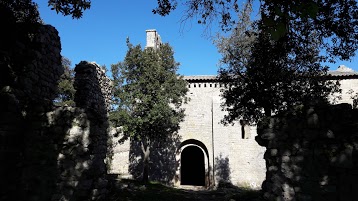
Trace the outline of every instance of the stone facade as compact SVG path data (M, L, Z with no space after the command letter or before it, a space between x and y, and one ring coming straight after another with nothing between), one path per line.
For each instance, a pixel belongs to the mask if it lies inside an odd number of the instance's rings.
M224 86L211 77L193 76L184 77L188 82L189 91L188 96L191 100L184 106L186 115L184 122L180 126L179 134L181 137L181 142L184 143L193 139L202 142L208 152L207 156L208 163L206 167L206 171L210 178L206 185L216 185L221 180L229 181L236 185L254 188L260 188L262 180L265 178L265 162L262 160L265 149L259 146L254 140L256 133L256 128L252 126L242 126L238 123L232 126L225 126L220 123L225 113L220 106L222 102L220 94ZM180 174L185 174L179 170L177 172L178 180L173 184L180 185ZM188 146L201 146L194 143L189 143ZM178 152L178 157L180 160L180 155L182 148Z
M179 139L177 143L171 144L176 147L174 152L169 156L175 155L175 164L164 174L170 173L172 177L165 177L156 175L152 175L152 179L158 179L165 178L164 182L177 186L182 186L182 174L187 174L182 169L182 151L189 147L194 146L199 148L204 155L204 159L205 173L205 186L216 186L220 180L228 181L238 186L246 187L257 189L261 188L261 184L265 180L266 166L264 155L266 148L259 145L255 140L257 136L256 126L250 126L242 125L238 122L234 125L225 126L219 123L226 113L220 107L222 100L219 91L225 87L218 82L215 76L184 76L188 83L189 90L187 95L191 100L183 106L186 116L184 122L181 123L177 138ZM117 144L114 148L114 153L111 172L115 173L128 177L132 175L137 176L131 169L131 164L133 161L132 149L129 141L124 144ZM340 67L337 71L331 71L330 74L332 80L340 81L342 91L341 98L336 100L336 103L345 103L354 104L349 92L350 90L358 92L358 72L343 72ZM162 174L155 171L155 167L153 167L154 174ZM138 163L139 155L136 155L136 163ZM196 165L192 160L192 168Z
M159 47L161 44L162 43L161 38L157 31L154 29L148 29L150 30L146 30L146 48L149 47L156 49L159 48Z

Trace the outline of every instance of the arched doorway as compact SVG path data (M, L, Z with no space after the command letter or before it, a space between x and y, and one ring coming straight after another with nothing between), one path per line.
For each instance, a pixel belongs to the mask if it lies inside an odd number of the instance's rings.
M181 185L188 185L205 186L205 163L204 154L202 150L197 146L187 146L182 150L181 155L181 166L180 170L181 180Z

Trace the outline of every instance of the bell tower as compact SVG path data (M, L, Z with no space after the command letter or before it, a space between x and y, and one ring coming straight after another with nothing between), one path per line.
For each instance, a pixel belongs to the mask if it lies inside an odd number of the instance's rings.
M154 29L148 29L150 30L146 30L146 48L150 47L154 49L158 49L162 43L161 38L157 31Z

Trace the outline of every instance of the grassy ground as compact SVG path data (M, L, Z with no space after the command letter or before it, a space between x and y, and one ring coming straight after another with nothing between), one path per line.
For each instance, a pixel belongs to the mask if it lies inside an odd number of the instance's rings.
M175 188L166 186L159 183L150 183L145 185L140 182L135 181L131 180L123 180L115 182L113 186L110 193L109 200L112 201L164 201L182 201L186 200L201 201L212 201L216 200L223 201L262 201L260 191L250 190L246 189L234 188L219 188L216 190L196 190L198 191L179 189Z

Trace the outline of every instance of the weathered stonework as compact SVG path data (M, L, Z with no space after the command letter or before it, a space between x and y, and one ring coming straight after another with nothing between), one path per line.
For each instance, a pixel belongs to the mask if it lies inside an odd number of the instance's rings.
M107 168L105 163L107 155L108 127L107 115L109 108L111 91L110 86L110 80L105 76L105 72L96 64L92 63L82 62L78 65L76 76L76 107L55 107L53 102L57 95L57 84L64 70L61 64L61 45L57 30L53 26L39 24L33 27L34 32L26 38L19 38L15 43L12 49L5 52L0 52L0 151L0 187L1 185L0 200L28 201L69 200L100 200L105 198L107 190L107 182L106 178ZM20 62L17 58L23 58Z
M299 201L303 200L326 201L352 201L357 199L358 195L358 187L357 183L358 175L358 135L358 128L357 124L358 120L358 112L356 109L352 110L350 104L342 104L331 106L306 106L265 120L259 125L257 141L263 146L267 148L265 155L266 164L267 168L266 177L262 187L265 197L269 200L295 200Z
M0 160L1 166L0 175L1 179L0 184L2 188L0 195L0 200L48 200L55 186L56 172L48 169L56 168L53 157L56 157L53 145L53 136L46 132L48 124L47 123L46 112L52 110L52 101L56 96L57 82L63 72L60 53L61 49L60 39L57 31L53 26L36 24L38 25L33 25L33 33L25 38L17 38L13 45L13 49L9 50L5 54L1 53L0 58L1 79L0 84L0 139ZM21 28L22 24L16 24L14 29ZM19 57L24 60L18 61Z
M48 113L49 120L54 130L60 133L65 134L61 143L58 143L59 153L57 159L57 164L59 173L59 177L56 190L56 194L52 197L53 201L62 200L60 201L71 200L101 200L105 199L107 192L107 181L106 177L107 171L106 159L108 150L108 141L109 131L108 114L111 90L110 81L101 68L95 63L91 63L83 61L76 65L75 70L76 74L75 79L75 85L76 91L75 98L76 108L66 107L59 108L53 112ZM65 122L60 120L65 118Z

